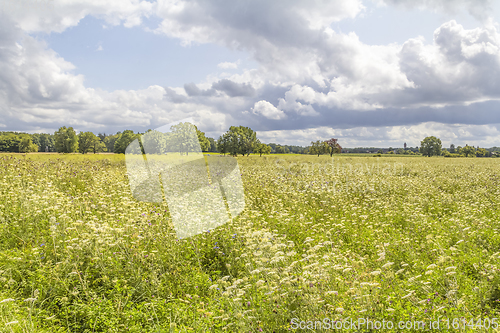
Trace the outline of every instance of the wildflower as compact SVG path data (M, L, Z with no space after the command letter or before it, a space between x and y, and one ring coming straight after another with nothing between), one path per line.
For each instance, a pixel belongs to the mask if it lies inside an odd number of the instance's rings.
M5 299L1 301L0 302L1 303L9 302L14 301L16 300L11 298L10 298L6 298L8 299Z
M413 291L408 294L400 298L403 299L407 298L411 296L412 296L413 292Z
M381 272L380 270L375 270L377 271L372 271L370 274L374 276L376 276L382 273Z
M389 262L385 264L381 267L384 268L389 268L392 264L393 266L394 262Z

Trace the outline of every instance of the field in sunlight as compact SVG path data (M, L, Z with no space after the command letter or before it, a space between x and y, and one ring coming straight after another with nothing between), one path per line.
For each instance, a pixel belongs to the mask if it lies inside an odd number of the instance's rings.
M347 318L397 322L401 320L425 321L441 319L441 329L465 324L455 318L463 317L477 325L480 318L483 331L492 331L500 314L499 234L500 168L497 159L424 157L296 156L254 156L237 158L244 186L246 207L240 215L214 230L185 239L177 239L166 204L137 202L130 193L124 155L0 154L0 332L278 332L307 327L309 321L318 328Z

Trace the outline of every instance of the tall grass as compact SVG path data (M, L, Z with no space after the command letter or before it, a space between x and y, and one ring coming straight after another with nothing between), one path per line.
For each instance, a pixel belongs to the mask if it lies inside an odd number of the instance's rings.
M241 215L215 230L182 240L177 239L166 204L154 204L134 201L129 190L123 155L21 155L1 154L0 162L0 332L228 332L289 331L292 319L307 320L370 318L374 320L427 320L439 317L498 318L500 293L498 220L500 167L495 159L467 159L375 157L257 156L237 157L245 187L246 207Z

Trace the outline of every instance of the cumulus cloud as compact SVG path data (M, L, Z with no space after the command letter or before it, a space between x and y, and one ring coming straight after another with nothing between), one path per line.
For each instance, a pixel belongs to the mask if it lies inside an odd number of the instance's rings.
M465 8L473 16L477 19L483 21L488 18L492 10L492 0L380 0L378 3L411 9L417 8L421 9L425 8L433 10L452 14L456 14Z
M261 100L263 101L258 101L254 106L252 110L253 114L261 115L267 118L276 120L281 119L286 117L286 114L267 101Z
M388 140L398 133L418 136L422 131L410 132L396 126L417 126L421 122L467 123L479 126L498 117L491 111L493 107L485 102L499 100L500 54L500 36L494 24L487 23L476 29L466 29L455 21L449 21L436 29L433 42L414 37L403 44L371 45L361 42L355 33L339 33L330 28L331 23L360 15L364 9L361 0L347 1L298 0L273 2L258 0L248 4L236 1L224 3L207 1L160 0L155 3L137 0L88 1L53 0L54 10L47 14L31 10L10 9L9 15L0 18L0 113L3 117L2 123L11 128L12 124L25 124L25 128L55 127L69 124L93 130L110 126L116 128L131 125L153 127L191 116L204 125L203 130L210 134L225 130L229 125L244 124L260 131L287 130L309 131L327 125L347 138L357 130ZM24 33L33 31L59 32L76 25L86 14L104 19L108 25L123 24L128 27L139 25L144 17L156 15L162 20L157 28L148 31L180 39L186 45L192 43L216 43L231 49L248 52L259 66L239 73L209 76L205 82L188 82L180 87L161 87L153 85L145 90L109 92L84 86L84 76L73 74L74 66L60 57L43 43ZM471 5L472 0L405 1L401 0L383 0L388 5L410 7L426 7L437 10ZM223 62L216 66L222 69L237 69L238 63ZM388 135L388 129L377 131L369 126L390 126L394 127ZM485 13L490 1L480 0L481 13ZM477 105L488 105L489 109L482 109ZM468 110L477 110L473 117Z
M212 89L214 89L226 93L228 96L233 97L250 96L254 96L256 92L254 88L250 84L244 83L237 83L232 81L228 79L223 79L212 84Z
M232 119L212 106L204 106L188 101L179 89L162 87L153 85L146 89L131 91L117 90L111 92L84 87L84 76L73 74L74 66L60 57L43 42L25 34L4 14L0 19L0 113L3 125L13 130L23 130L56 129L61 126L73 126L79 130L121 130L132 127L156 127L173 121L191 116L199 125L203 118L207 129L219 129L219 125L206 119L206 115L210 113L210 119Z
M225 69L237 69L238 67L238 62L222 62L217 65L218 68Z
M47 1L18 0L14 1L2 1L2 8L7 15L11 18L26 32L61 32L72 26L76 26L81 19L88 15L92 15L98 18L105 20L108 25L116 26L123 23L127 27L132 27L141 24L143 17L149 17L154 9L154 4L148 1L132 0L84 1L86 0L55 0Z
M500 130L498 125L451 125L432 122L425 122L417 125L392 126L370 127L357 127L346 129L336 129L329 127L323 126L307 129L262 131L256 133L262 142L278 142L284 144L296 145L297 144L305 146L310 145L311 141L322 140L326 140L333 137L339 139L339 143L344 147L400 147L406 142L409 147L419 146L422 139L427 136L432 135L439 137L442 142L444 148L452 144L465 146L465 144L483 147L490 147L498 145L498 138L500 135Z
M155 32L180 38L187 42L213 42L250 52L259 64L259 69L251 75L245 83L256 88L262 82L290 89L286 95L276 97L279 110L292 111L302 116L318 116L317 106L326 106L352 110L374 110L379 108L457 105L477 102L496 98L496 80L498 65L498 34L494 25L490 24L473 30L467 30L452 20L437 29L433 44L419 39L412 39L401 45L369 45L362 43L354 33L344 34L333 31L327 25L336 20L357 15L362 11L362 4L321 9L318 3L296 1L281 11L276 11L273 5L264 12L265 4L258 2L255 7L249 8L236 2L215 12L215 3L201 2L176 2L177 6L165 8L167 2L159 2L158 16L166 18ZM192 96L215 96L219 84L215 84L209 89L200 92L193 86L187 87ZM319 15L321 24L310 24L309 19ZM241 92L232 94L227 90L229 96L246 95ZM444 7L449 2L441 2Z

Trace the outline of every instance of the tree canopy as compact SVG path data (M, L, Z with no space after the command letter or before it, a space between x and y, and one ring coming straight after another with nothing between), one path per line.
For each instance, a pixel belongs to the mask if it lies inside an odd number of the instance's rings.
M441 140L433 136L431 136L424 138L424 139L421 143L420 151L422 155L430 157L431 156L437 156L441 155L442 151L442 145Z
M64 153L73 153L78 151L78 137L76 134L75 130L71 127L66 128L65 125L57 130L54 135L55 137L55 147L57 152Z

